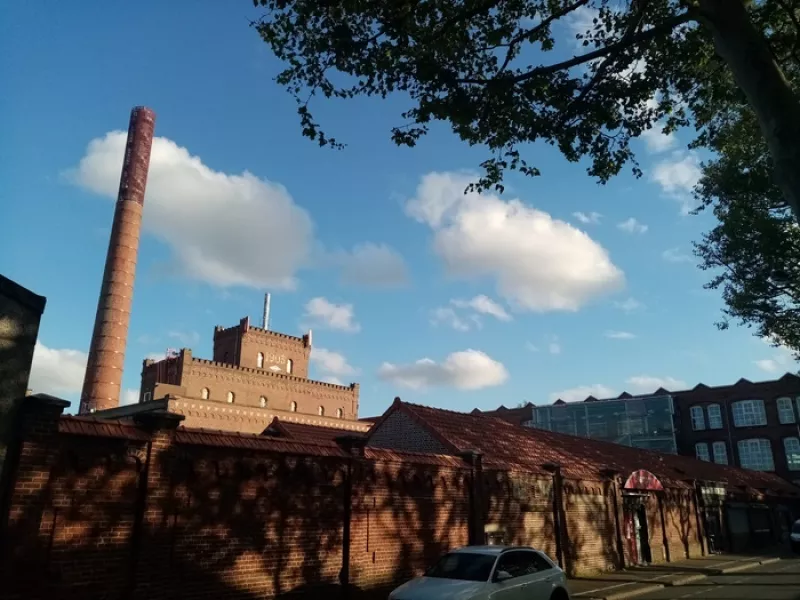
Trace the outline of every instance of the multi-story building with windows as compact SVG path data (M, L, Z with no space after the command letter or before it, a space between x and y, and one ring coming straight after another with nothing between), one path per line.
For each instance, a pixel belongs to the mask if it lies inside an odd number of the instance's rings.
M567 403L561 400L547 406L536 406L530 403L513 409L503 407L487 413L518 424L665 452L693 456L701 460L733 465L754 470L775 472L800 484L800 377L788 373L777 380L754 382L742 379L732 385L711 387L701 383L689 390L670 391L660 388L652 394L635 396L625 393L616 398L601 400L591 397L581 402Z
M126 418L142 412L160 411L182 415L186 426L235 431L245 433L261 433L277 418L284 422L359 432L366 432L372 424L358 420L359 384L341 385L308 379L312 341L311 331L301 336L294 336L251 325L249 318L243 318L238 325L226 328L217 326L214 331L212 360L195 357L190 349L183 349L157 361L148 359L143 362L139 403L96 412L103 417Z

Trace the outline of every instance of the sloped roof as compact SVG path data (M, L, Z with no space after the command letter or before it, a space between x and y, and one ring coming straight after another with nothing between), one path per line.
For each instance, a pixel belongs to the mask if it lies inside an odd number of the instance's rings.
M104 419L99 417L87 416L62 416L58 422L58 429L59 433L97 437L120 438L124 439L145 441L150 439L149 435L131 423L121 420Z
M724 482L731 486L744 486L751 489L768 488L774 492L800 494L800 489L773 474L745 470L701 461L688 457L666 454L543 430L518 426L496 417L469 414L406 403L396 399L383 418L400 409L426 429L454 454L473 450L482 454L484 467L513 470L523 470L534 473L547 473L542 465L549 463L560 465L565 478L599 480L605 470L610 469L626 477L636 470L645 469L653 473L668 487L688 487L687 479Z
M276 416L264 432L271 431L277 433L281 438L288 439L302 443L307 443L325 445L337 445L335 440L344 436L365 438L366 432L353 430L345 428L335 428L313 425L297 423L281 420Z

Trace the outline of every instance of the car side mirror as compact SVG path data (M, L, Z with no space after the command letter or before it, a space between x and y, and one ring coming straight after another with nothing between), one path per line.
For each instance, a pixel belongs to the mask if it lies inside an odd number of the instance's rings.
M509 572L502 570L500 570L496 572L495 577L495 581L499 583L499 582L503 582L512 579L513 577Z

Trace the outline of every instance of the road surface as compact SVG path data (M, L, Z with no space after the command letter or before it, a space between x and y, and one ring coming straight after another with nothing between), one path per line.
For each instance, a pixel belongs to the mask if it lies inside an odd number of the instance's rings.
M774 563L735 573L710 576L704 579L679 586L668 587L637 597L642 600L800 600L800 557L793 557Z

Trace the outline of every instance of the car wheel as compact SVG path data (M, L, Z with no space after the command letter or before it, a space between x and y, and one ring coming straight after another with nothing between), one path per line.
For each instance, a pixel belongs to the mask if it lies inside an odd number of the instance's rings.
M554 590L549 600L569 600L569 596L565 590L561 588L556 588L558 589Z

